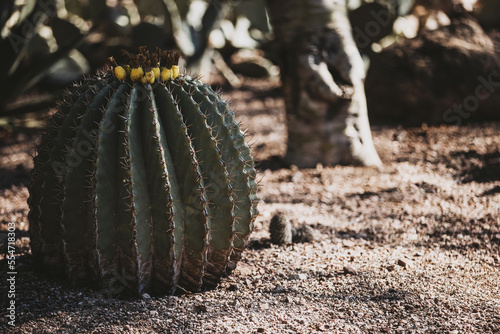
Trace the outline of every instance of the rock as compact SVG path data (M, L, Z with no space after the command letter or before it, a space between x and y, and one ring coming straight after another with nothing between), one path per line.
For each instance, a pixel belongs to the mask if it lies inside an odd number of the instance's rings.
M351 248L355 246L356 245L355 242L354 242L350 240L343 240L342 242L344 247L349 248Z
M198 304L194 306L194 311L197 313L203 313L207 312L207 307L205 305L201 304Z
M276 293L281 293L285 292L284 288L279 284L277 284L274 289L273 292Z
M311 242L315 240L314 232L313 228L307 225L305 225L298 228L292 228L292 241L295 243L302 243Z
M290 279L295 280L305 280L307 279L307 275L305 274L292 274L291 276L290 274Z
M291 181L294 183L299 183L303 178L303 173L301 171L297 171L297 173L296 171L292 177Z
M418 126L423 122L431 124L446 124L459 125L470 121L499 120L498 106L500 102L500 92L498 88L487 91L483 83L489 81L498 82L500 77L500 65L493 41L473 18L468 17L453 20L449 26L433 30L427 30L413 39L400 39L395 43L370 57L370 66L366 79L366 96L370 111L370 120L397 122L406 126Z
M403 258L399 258L397 262L398 265L401 266L406 269L410 268L412 265L411 261L407 259Z
M343 268L344 275L345 274L357 275L358 273L358 271L353 267L349 265L345 265Z
M231 272L236 268L236 263L234 262L229 262L226 268L226 272L228 275L232 273Z

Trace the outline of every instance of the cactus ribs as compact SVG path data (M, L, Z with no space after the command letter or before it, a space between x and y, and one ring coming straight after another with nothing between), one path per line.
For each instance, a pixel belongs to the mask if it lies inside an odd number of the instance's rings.
M105 290L112 294L173 294L177 290L198 291L215 286L222 276L233 269L247 243L257 212L256 182L253 157L233 113L217 93L197 78L174 73L179 53L156 51L150 55L143 47L136 55L123 53L129 63L115 66L111 71L87 78L67 92L43 137L34 161L29 202L30 231L32 252L41 268L59 273L78 285L88 285ZM171 71L167 81L162 79L163 71ZM118 280L123 286L111 288Z

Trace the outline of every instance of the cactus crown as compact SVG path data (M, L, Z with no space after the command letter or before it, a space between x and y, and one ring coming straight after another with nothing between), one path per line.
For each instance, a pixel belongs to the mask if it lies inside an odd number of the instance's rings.
M153 292L159 294L172 294L178 289L196 291L215 286L223 275L233 269L247 244L257 212L257 203L254 161L239 125L227 104L211 87L187 75L178 75L178 53L156 51L150 55L143 47L135 56L124 51L127 64L114 66L113 71L88 78L68 91L42 139L34 164L29 202L30 233L32 252L38 264L64 275L74 283L99 287L112 294ZM116 282L125 282L123 286L116 286Z
M180 56L179 52L170 50L166 51L156 48L154 52L150 53L145 47L140 47L137 53L131 53L125 50L122 50L122 56L125 61L125 65L119 65L113 57L108 58L114 66L114 74L117 79L122 80L130 79L132 82L139 81L152 84L157 80L160 80L164 82L178 77L180 73L178 63Z

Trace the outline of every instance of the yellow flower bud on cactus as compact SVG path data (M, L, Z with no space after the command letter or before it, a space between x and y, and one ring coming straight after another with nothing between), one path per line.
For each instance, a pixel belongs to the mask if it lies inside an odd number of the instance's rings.
M160 77L163 82L170 80L172 77L172 69L162 68L161 75Z
M114 73L116 78L122 81L126 79L127 74L125 69L121 66L117 66L116 68L115 66Z
M153 84L155 80L155 76L153 70L149 70L151 71L146 71L144 75L141 79L141 81L143 84L148 83Z
M153 68L152 69L152 70L154 74L155 79L159 79L160 77L160 69L159 67L155 67Z
M172 71L172 78L175 79L179 76L179 71L180 73L179 67L177 65L173 65L171 69Z
M138 68L133 68L131 69L130 78L132 81L133 82L134 82L141 79L143 77L144 73L143 69L140 67Z

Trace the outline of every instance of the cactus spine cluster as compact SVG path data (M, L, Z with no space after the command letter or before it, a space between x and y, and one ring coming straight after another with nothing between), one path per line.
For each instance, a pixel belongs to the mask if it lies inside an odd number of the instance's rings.
M75 284L105 289L120 281L124 286L116 292L131 294L145 293L172 294L178 289L192 292L215 286L223 275L233 269L247 243L257 211L257 204L254 162L239 126L225 101L207 85L192 77L178 74L178 54L156 50L152 55L142 48L137 55L125 53L127 64L120 67L115 63L113 70L86 79L66 94L44 135L35 158L29 202L30 208L29 218L32 253L40 265L63 274Z

